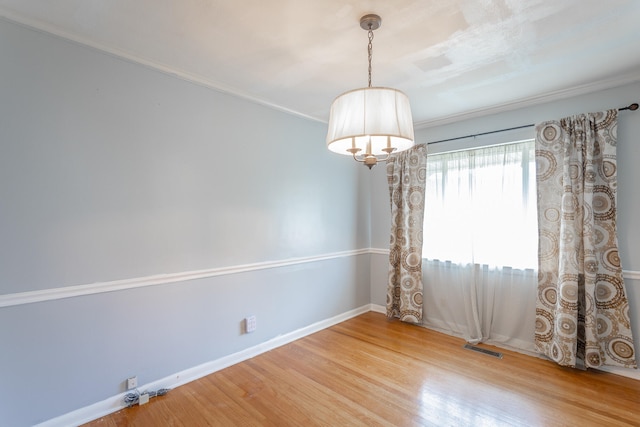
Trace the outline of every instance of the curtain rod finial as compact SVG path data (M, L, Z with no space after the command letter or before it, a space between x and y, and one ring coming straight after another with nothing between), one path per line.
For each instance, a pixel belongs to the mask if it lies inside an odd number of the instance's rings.
M619 111L630 110L630 111L634 111L638 109L639 108L639 104L637 103L633 103L626 107L620 108L619 107Z

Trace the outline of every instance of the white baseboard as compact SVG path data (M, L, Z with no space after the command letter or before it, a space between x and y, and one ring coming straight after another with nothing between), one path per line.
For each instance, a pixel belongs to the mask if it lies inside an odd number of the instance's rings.
M618 375L640 381L640 370L636 369L623 368L617 367L602 366L596 369L601 371Z
M150 383L139 386L137 390L157 390L161 388L172 389L203 377L228 367L299 339L369 311L378 311L379 306L368 304L333 317L276 337L267 341L233 354L185 370ZM124 400L125 392L44 422L35 427L65 427L73 425L79 425L99 418L124 408Z
M381 305L375 304L371 304L371 308L370 311L371 311L384 314L386 315L386 307Z
M138 387L139 390L157 390L161 388L175 388L256 356L309 335L369 311L386 314L386 307L376 304L368 304L333 317L277 337L260 344L221 358L177 373L147 384ZM64 427L72 425L79 425L99 418L119 410L125 407L123 400L126 392L49 420L37 425L36 427ZM636 370L608 367L601 367L600 370L640 381L640 371Z
M631 369L615 367L603 366L597 369L597 370L618 375L640 381L640 369ZM488 344L524 354L533 357L537 357L542 359L546 359L545 357L530 351L508 346L501 345L490 341ZM386 314L386 307L376 304L370 304L370 311ZM451 333L438 327L424 326L428 328L444 334L455 336L459 338L464 339L463 337Z

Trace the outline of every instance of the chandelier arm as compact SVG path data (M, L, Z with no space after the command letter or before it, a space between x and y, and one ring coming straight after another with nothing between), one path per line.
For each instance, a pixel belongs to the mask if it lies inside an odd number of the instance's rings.
M364 162L364 154L360 154L361 158L358 158L358 154L354 153L352 153L353 155L353 159L358 162Z
M353 159L357 161L362 163L365 162L365 158L367 157L367 154L363 153L358 154L354 153L352 153ZM368 155L371 157L375 157L378 161L385 162L387 161L390 156L390 154L385 154L383 155Z

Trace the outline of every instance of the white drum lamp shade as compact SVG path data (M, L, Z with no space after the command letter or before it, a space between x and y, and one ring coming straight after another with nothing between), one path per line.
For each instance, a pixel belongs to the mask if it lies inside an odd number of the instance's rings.
M346 92L335 99L331 107L326 141L328 149L339 154L352 155L361 155L386 156L392 152L402 151L411 148L414 144L414 131L409 99L404 93L396 89L380 87L367 87Z

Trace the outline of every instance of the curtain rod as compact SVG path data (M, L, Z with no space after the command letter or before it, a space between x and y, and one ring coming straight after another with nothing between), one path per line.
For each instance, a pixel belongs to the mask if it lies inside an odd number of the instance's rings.
M530 124L526 125L485 132L458 137L440 140L426 143L428 145L435 144L445 142L457 140L468 138L474 138L474 137L497 133L514 130L526 128L535 126L535 124ZM626 107L619 108L618 111L622 111L627 110L634 111L639 108L639 103L633 103Z

